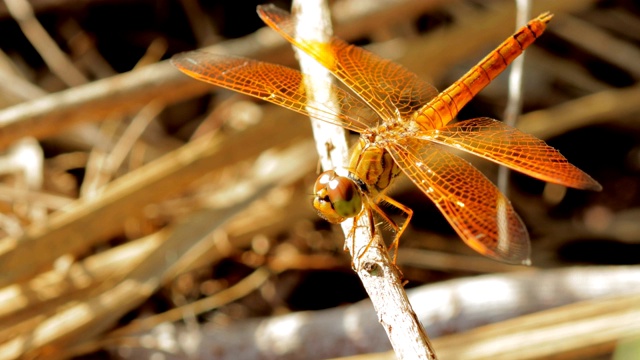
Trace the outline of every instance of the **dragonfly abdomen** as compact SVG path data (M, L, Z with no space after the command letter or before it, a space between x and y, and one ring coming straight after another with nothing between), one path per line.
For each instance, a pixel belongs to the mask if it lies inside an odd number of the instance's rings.
M547 12L530 21L527 25L521 28L512 36L507 39L475 66L471 69L460 79L443 91L416 113L415 120L420 126L427 130L443 127L455 118L460 110L476 95L494 79L516 58L542 34L553 15Z

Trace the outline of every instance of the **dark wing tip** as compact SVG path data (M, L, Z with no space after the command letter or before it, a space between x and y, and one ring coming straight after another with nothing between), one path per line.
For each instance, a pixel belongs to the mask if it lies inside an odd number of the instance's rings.
M585 188L587 190L598 191L602 191L603 189L602 185L598 182L596 180L590 179L593 180L589 183L587 185Z
M197 61L194 59L194 55L198 53L197 51L186 51L188 52L184 52L173 55L169 60L170 64L178 68L184 68L186 64L187 65L192 65Z

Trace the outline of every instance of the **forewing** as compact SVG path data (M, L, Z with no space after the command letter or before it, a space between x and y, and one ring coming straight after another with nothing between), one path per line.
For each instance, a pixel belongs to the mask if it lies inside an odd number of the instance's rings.
M284 37L288 41L314 58L329 70L341 81L373 108L381 118L385 120L409 117L414 112L419 109L438 93L434 87L418 78L418 76L399 65L384 59L359 47L349 44L335 37L331 37L328 43L322 43L315 41L305 41L295 37L296 20L287 12L272 5L258 6L258 13L265 23Z
M510 202L486 177L470 164L437 144L408 138L403 144L391 143L387 149L404 172L435 204L462 239L473 249L489 257L505 262L517 264L528 264L530 250L528 233L524 224L513 208Z
M261 99L292 110L305 115L309 115L308 109L314 109L314 118L352 130L362 132L377 122L375 113L358 98L338 87L328 84L338 103L338 111L323 103L311 101L307 96L304 84L304 75L298 71L290 68L278 65L240 57L214 54L198 51L194 51L176 55L171 59L171 63L184 73L199 80Z
M567 159L556 150L539 139L491 118L477 118L463 121L435 130L422 131L419 138L458 148L493 161L500 164L533 177L546 181L580 189L601 190L601 185L581 170L569 163Z

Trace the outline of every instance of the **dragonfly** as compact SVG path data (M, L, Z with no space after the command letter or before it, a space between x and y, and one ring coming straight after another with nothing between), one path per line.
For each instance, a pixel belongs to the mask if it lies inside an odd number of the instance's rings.
M488 117L454 121L459 111L543 33L553 14L543 13L513 34L457 81L442 92L400 65L332 36L327 42L311 41L296 37L296 18L287 12L272 5L260 5L257 10L259 16L267 25L329 70L343 85L328 85L338 103L333 107L315 101L305 88L305 75L288 67L246 58L195 51L178 54L170 60L180 71L196 79L270 102L297 112L360 133L359 141L353 147L346 173L328 170L320 174L314 186L313 205L321 217L333 223L340 223L350 218L357 220L366 213L372 220L375 213L396 231L392 246L397 251L399 240L412 218L413 210L387 195L387 190L402 172L431 200L466 244L481 254L499 261L515 264L529 264L530 250L529 237L526 227L508 199L476 168L449 149L463 150L541 180L579 189L601 190L601 184L573 165L555 149L539 139ZM402 224L396 224L381 206L393 206L405 215ZM370 220L372 235L375 230L374 223Z

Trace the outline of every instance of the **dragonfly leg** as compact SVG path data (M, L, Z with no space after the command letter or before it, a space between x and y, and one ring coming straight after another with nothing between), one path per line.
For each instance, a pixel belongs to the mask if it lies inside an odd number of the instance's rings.
M378 198L377 204L383 201L398 209L406 214L406 218L400 227L376 204L372 204L376 212L393 228L396 233L393 241L388 248L390 252L393 248L393 263L396 264L400 238L408 225L413 215L413 211L408 207L385 195L381 194Z
M354 218L354 225L351 230L349 236L352 241L352 248L355 252L355 231L358 226L358 223L362 215L365 211L369 220L369 226L371 238L365 248L361 251L359 255L357 255L358 260L368 251L372 243L374 238L375 238L376 232L373 213L370 207L365 207L361 213Z

